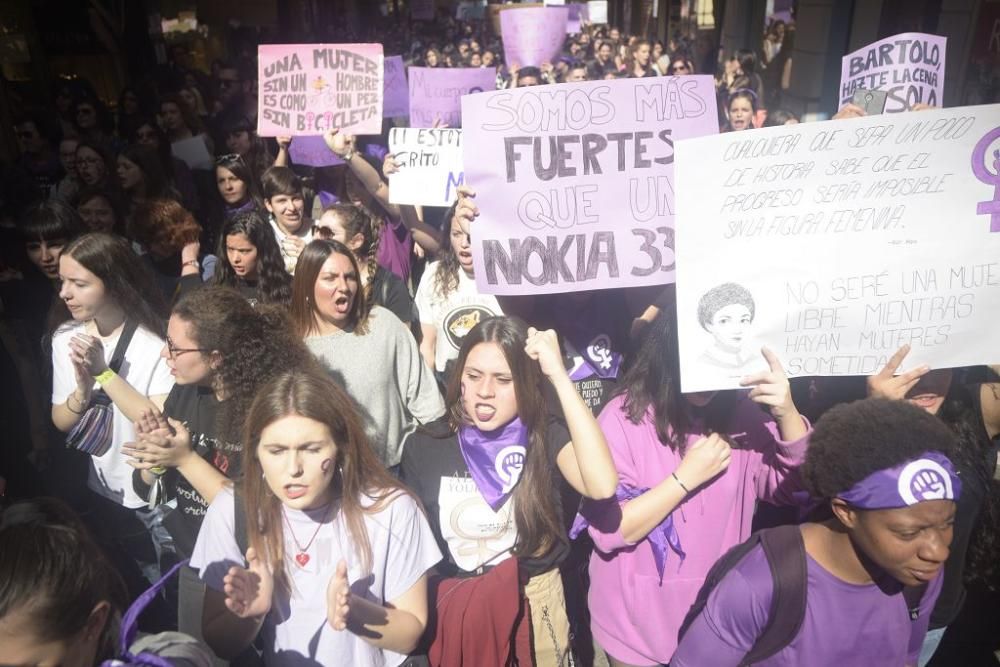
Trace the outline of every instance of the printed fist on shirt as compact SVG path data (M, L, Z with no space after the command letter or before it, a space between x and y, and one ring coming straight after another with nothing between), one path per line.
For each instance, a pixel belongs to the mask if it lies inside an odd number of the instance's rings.
M691 491L712 479L717 475L728 468L731 458L731 446L719 435L714 433L695 442L684 455L681 463L674 472L684 486Z

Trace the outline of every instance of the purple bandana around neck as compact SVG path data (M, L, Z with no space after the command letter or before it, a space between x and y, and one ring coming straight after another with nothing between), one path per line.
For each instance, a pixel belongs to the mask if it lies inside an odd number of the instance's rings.
M596 375L604 379L613 379L617 377L623 360L623 354L612 349L612 342L610 336L600 332L598 327L587 321L568 328L564 335L569 343L575 348L578 358L583 362L571 369L570 378L574 381L579 381Z
M471 425L462 425L457 432L461 452L473 479L480 493L488 505L495 511L501 507L519 480L525 461L528 430L518 417L505 426L490 432L484 432Z
M669 549L678 555L682 563L687 556L682 547L677 529L674 525L672 512L658 525L646 537L650 544L661 584L662 582ZM616 491L615 498L618 503L630 501L649 491L649 488L638 488L626 485L619 485ZM582 513L578 513L568 535L573 540L591 524Z
M944 499L957 500L961 493L962 484L951 461L938 451L929 451L920 455L917 459L905 462L892 468L877 471L837 496L852 506L862 510L895 509L911 506L923 501Z

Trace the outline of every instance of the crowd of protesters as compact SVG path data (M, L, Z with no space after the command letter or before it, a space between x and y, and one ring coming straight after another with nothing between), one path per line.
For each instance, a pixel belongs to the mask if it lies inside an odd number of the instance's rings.
M291 138L256 135L256 63L238 58L200 71L176 48L161 73L123 89L113 110L81 79L60 79L50 99L23 109L14 124L21 156L3 171L2 344L7 391L0 476L6 507L0 517L0 664L131 665L675 665L927 665L973 591L996 590L1000 384L994 368L916 369L898 375L907 347L871 378L788 378L777 355L761 351L769 370L744 378L745 390L681 394L673 289L656 288L497 298L478 291L471 252L479 208L467 187L449 209L390 204L388 175L398 168L383 136L354 137L333 129L323 137L337 167L295 165ZM552 62L536 67L503 63L503 46L484 23L442 18L413 30L389 27L367 36L418 67L496 67L498 89L606 79L709 74L715 76L722 132L799 122L780 106L790 77L794 25L775 21L760 44L722 59L701 39L648 40L607 26L585 26ZM321 42L364 42L367 35L329 34ZM865 114L850 104L836 118Z

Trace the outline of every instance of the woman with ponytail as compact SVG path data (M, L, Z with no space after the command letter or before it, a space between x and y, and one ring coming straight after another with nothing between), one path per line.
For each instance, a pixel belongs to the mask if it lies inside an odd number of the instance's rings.
M338 203L327 207L313 228L313 237L328 240L335 240L347 246L354 254L359 266L360 278L368 302L390 310L407 326L418 320L414 301L401 279L378 263L377 252L383 226L362 208L356 205Z

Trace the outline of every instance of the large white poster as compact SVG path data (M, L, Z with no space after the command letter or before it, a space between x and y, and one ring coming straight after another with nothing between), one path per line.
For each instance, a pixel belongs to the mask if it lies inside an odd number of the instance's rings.
M793 125L678 141L676 148L676 271L682 386L685 392L739 387L740 377L767 368L759 349L765 344L778 355L789 375L864 375L877 372L900 346L911 345L905 366L949 367L1000 362L1000 104Z
M398 204L415 204L448 207L456 200L458 187L464 184L464 174L462 158L462 130L453 128L392 128L389 137L389 150L394 156L398 170L389 176L390 202Z

